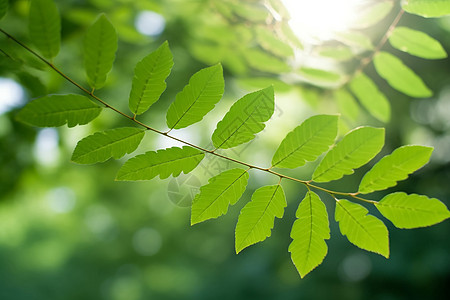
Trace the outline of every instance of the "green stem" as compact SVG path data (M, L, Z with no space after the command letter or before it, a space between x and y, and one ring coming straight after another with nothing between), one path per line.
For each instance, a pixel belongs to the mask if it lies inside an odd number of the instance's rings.
M171 139L197 149L205 153L210 154L229 161L248 167L248 169L254 169L269 173L280 178L279 185L282 179L286 179L304 184L308 189L312 188L326 192L332 196L337 195L352 197L354 199L374 204L376 201L368 200L363 198L357 197L357 193L348 193L329 190L313 184L311 184L311 181L307 181L288 176L274 171L269 168L264 168L241 161L215 152L218 149L209 150L178 138L169 134L170 130L168 132L164 132L149 126L137 120L135 115L130 116L109 104L100 98L93 94L93 90L90 91L82 86L60 70L53 64L23 43L12 36L0 28L0 32L1 32L13 41L32 54L47 65L61 76L80 90L105 106L140 126L148 130L167 137Z

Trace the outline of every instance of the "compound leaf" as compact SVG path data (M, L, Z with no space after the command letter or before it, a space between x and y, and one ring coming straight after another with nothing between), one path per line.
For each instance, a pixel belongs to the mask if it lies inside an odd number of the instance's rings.
M266 88L246 95L233 104L230 109L224 117L218 124L212 136L212 140L215 147L225 149L234 147L252 140L255 136L255 134L263 130L265 126L264 122L268 121L274 112L274 91L272 86Z
M339 179L345 175L353 174L353 169L358 168L369 161L380 151L384 144L384 128L360 127L348 132L341 141L333 148L328 152L313 173L312 179L317 182L324 182Z
M129 101L129 107L132 113L139 115L150 109L148 108L157 101L166 88L166 79L169 75L173 66L173 57L167 41L166 41L156 50L145 57L136 65L133 78Z
M176 178L182 172L186 174L192 171L201 161L205 155L204 153L192 147L185 146L181 148L175 147L165 149L161 149L157 151L150 151L132 158L127 161L121 168L116 176L116 180L127 181L149 180L159 175L160 179L165 179L171 175Z
M353 203L347 200L337 200L336 204L335 217L336 221L339 222L339 227L342 234L347 236L347 239L356 246L362 249L380 254L388 258L389 256L389 247L388 230L382 221L375 217L367 214L368 210L359 204Z
M244 192L248 182L249 175L247 171L242 169L237 168L222 172L222 173L209 179L207 184L200 188L200 193L197 194L193 200L191 214L191 225L204 221L208 219L216 218L227 213L229 204L233 205L237 202Z
M60 39L61 24L59 12L53 0L32 0L31 2L29 14L29 32L31 40L34 44L46 58L50 59L54 57L58 54L60 47Z
M318 156L329 149L337 135L338 121L338 116L328 115L316 115L306 120L292 131L288 133L279 146L272 159L272 167L289 168L294 168L302 166L308 161L312 161L316 160Z
M118 46L118 41L116 32L112 24L104 14L101 14L93 25L88 28L84 41L84 64L89 84L93 89L98 89L104 86L107 76L111 69L115 58L115 54Z
M386 52L378 52L374 58L374 65L378 74L388 82L392 87L409 96L419 98L423 98L432 96L432 92L424 83L421 78L408 67L398 58L391 54Z
M30 125L42 127L56 127L66 124L70 127L87 124L98 116L103 109L84 96L72 94L68 94L66 95L51 95L36 99L28 103L17 115L17 119L22 122Z
M8 10L9 3L8 2L10 1L6 0L0 0L0 19L2 19L4 17Z
M131 153L136 150L145 134L145 130L131 127L125 128L117 128L95 133L89 136L84 138L78 142L72 156L72 161L81 164L91 164L105 161L112 157L116 159L120 158L126 154Z
M275 217L282 218L286 205L285 195L281 185L264 186L258 189L253 193L251 200L241 211L236 228L236 241L235 245L236 249L236 253L251 245L264 240L271 235L271 229L273 229Z
M409 13L418 15L429 18L430 17L441 17L450 14L450 2L447 0L403 0L401 3L403 9Z
M291 258L299 273L302 278L304 277L315 268L322 263L327 253L328 248L325 240L330 238L330 231L327 211L325 206L316 193L309 191L301 202L296 213L297 220L294 223L290 235L293 240L289 247L289 251L291 254Z
M384 157L372 167L372 169L365 174L359 186L359 192L365 194L375 191L382 190L396 185L398 181L406 179L408 175L420 168L429 161L433 148L422 146L410 145L398 148L389 155Z
M350 83L350 89L359 100L363 107L365 107L368 112L377 119L383 122L388 122L390 119L391 111L389 102L385 96L378 88L374 82L367 76L362 72L356 75Z
M376 203L376 207L381 213L385 217L391 221L396 227L408 229L430 226L438 223L450 217L450 213L446 206L442 202L437 199L415 194L411 194L409 195L402 192L397 192L385 196L380 202Z
M423 32L415 30L405 27L396 27L390 36L389 39L390 44L395 48L401 51L406 52L412 55L427 59L442 59L447 57L447 54L440 42Z
M221 99L224 92L224 82L222 66L218 64L211 67L205 68L197 72L190 78L189 82L180 93L178 93L175 100L171 105L168 110L166 117L168 127L178 129L186 127L202 120L205 115L214 108L217 103Z

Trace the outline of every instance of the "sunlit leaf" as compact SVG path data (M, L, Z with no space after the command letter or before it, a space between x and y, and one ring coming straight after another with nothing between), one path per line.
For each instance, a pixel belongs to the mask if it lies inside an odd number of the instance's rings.
M339 222L339 227L342 234L346 236L350 242L362 249L380 254L388 258L389 256L389 245L388 230L382 221L375 217L367 214L368 210L359 204L353 203L347 200L337 200L336 204L335 217L336 221Z
M353 80L349 84L351 90L359 100L363 107L373 116L379 120L383 122L387 122L390 120L391 112L390 104L383 93L379 90L375 83L367 76L362 72L354 76Z
M311 117L303 122L300 126L296 127L293 131L289 132L283 140L272 158L272 167L290 168L294 168L302 166L308 161L313 161L317 159L319 155L328 150L336 138L338 126L338 116L328 115L317 115Z
M441 17L450 14L450 2L447 0L402 0L401 4L403 9L409 13L419 15L425 17Z
M241 211L236 228L236 242L235 240L236 253L238 253L248 246L264 240L271 235L271 230L274 225L275 217L282 218L284 213L284 209L287 205L284 192L281 185L274 185L272 186L265 186L258 189L253 193L251 200Z
M427 59L442 59L447 57L447 54L445 50L442 46L440 42L423 32L415 30L405 27L396 27L393 31L389 38L389 41L392 46L397 49L410 54Z
M360 111L357 103L353 96L348 92L344 89L339 89L334 91L333 96L337 103L339 108L339 112L346 117L354 121L356 121L359 116Z
M437 199L415 194L408 195L402 192L397 192L385 196L380 202L376 203L376 206L383 216L390 220L396 227L409 229L430 226L438 223L450 218L450 213L445 204Z
M58 54L60 47L60 39L61 24L59 12L53 0L32 0L31 2L29 16L29 32L31 40L43 55L45 57L50 59L54 57Z
M218 63L217 65L203 69L194 74L190 79L189 82L180 93L178 93L175 100L171 105L168 110L166 118L168 127L178 129L183 128L200 121L208 112L212 110L222 97L224 90L224 82L222 66Z
M36 99L28 103L17 115L17 119L22 122L35 126L44 127L56 127L66 124L70 127L87 124L98 116L103 109L84 96L72 94L68 94L66 95L51 95Z
M320 56L327 57L337 60L343 61L348 60L354 57L354 55L350 48L345 46L326 46L319 48L318 53Z
M345 175L353 174L353 170L360 167L369 161L380 151L384 144L384 128L360 127L347 133L341 141L333 148L328 152L313 173L312 180L318 182L324 182L339 179Z
M296 35L293 31L291 27L287 22L283 22L281 25L281 30L285 37L291 44L297 48L302 50L304 49L303 45L300 41Z
M327 211L325 206L316 193L309 191L301 202L297 210L296 215L297 219L294 223L290 235L293 240L289 247L289 251L291 254L291 258L299 273L302 278L323 262L328 250L325 240L330 238L330 231Z
M192 171L201 161L205 155L204 153L192 147L185 146L181 148L175 147L165 149L161 149L157 151L150 151L132 158L127 161L121 168L116 176L116 180L130 181L149 180L159 175L160 179L165 179L171 175L176 178L182 172L186 174Z
M4 17L8 10L8 6L9 6L8 4L9 0L0 0L0 19L2 19Z
M339 74L329 71L319 69L304 67L303 67L298 70L298 74L308 81L319 84L322 83L337 83L341 80L341 76Z
M251 49L246 49L244 53L245 58L248 65L254 69L265 72L274 73L276 74L290 72L291 68L285 61L273 56L273 55L257 48Z
M240 1L236 1L227 3L232 7L234 14L243 19L252 22L258 22L265 23L268 16L269 16L269 12L267 10L264 6L252 3Z
M166 79L170 74L173 64L173 57L167 41L166 41L156 50L148 55L139 62L137 64L135 68L131 92L130 91L129 106L131 112L137 115L141 114L148 110L151 105L157 101L166 88Z
M353 47L359 48L365 50L371 50L375 49L369 37L360 32L354 31L350 31L352 32L344 32L336 33L336 40L337 40L348 46Z
M258 132L262 131L265 127L264 122L268 121L274 112L274 94L273 87L269 87L246 95L234 103L223 119L219 122L212 136L212 140L215 147L225 149L234 147L252 140Z
M258 26L255 30L257 39L261 47L277 56L282 57L288 57L294 55L293 49L287 44L280 40L280 37L276 36L276 33L264 26Z
M98 89L104 86L107 76L113 65L118 44L117 35L113 26L104 14L101 14L94 24L87 31L84 42L84 64L89 83L92 88Z
M249 175L247 171L239 168L225 171L209 179L207 184L201 187L199 192L193 200L191 214L191 225L210 219L215 218L227 213L229 204L233 205L237 202L244 192L248 182Z
M424 83L421 78L408 67L398 58L391 54L386 52L378 52L374 58L374 65L379 75L383 78L394 88L403 93L412 97L420 98L424 98L432 96L432 92Z
M360 11L356 15L356 20L352 22L351 27L359 29L370 27L378 23L382 20L389 14L393 7L394 3L393 1L379 1L381 2L376 2L366 7Z
M409 146L405 146L398 148L389 155L384 157L372 167L372 169L365 174L359 186L359 192L365 194L375 191L382 190L396 185L398 181L406 179L408 175L420 168L429 161L433 148L429 147L411 145Z
M145 130L131 127L125 128L117 128L95 133L94 134L84 138L78 142L72 156L72 161L81 164L91 164L105 161L112 157L112 158L116 159L120 158L126 154L131 153L136 150L145 134Z

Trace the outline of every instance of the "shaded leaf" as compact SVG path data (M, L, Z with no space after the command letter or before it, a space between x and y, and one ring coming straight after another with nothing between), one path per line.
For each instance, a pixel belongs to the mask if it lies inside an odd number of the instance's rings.
M337 103L339 108L339 111L346 117L354 121L356 121L359 115L359 107L354 98L351 94L344 89L339 89L334 91L333 96Z
M352 21L351 27L354 28L361 29L365 28L370 27L378 23L382 20L389 14L392 9L394 4L393 1L381 1L377 3L376 2L371 5L367 6L363 9L358 12L357 17L353 23Z
M447 54L440 42L423 32L415 30L405 27L396 27L393 31L389 38L390 44L395 48L401 51L406 52L410 54L427 59L442 59L447 57Z
M244 192L248 182L249 175L247 171L242 169L237 168L222 172L222 173L209 179L207 184L201 187L199 192L193 200L191 214L191 225L204 221L208 219L216 218L227 213L229 204L233 205L237 202Z
M360 127L348 132L341 141L333 148L328 152L313 173L312 180L318 182L324 182L339 179L345 175L353 174L353 170L360 167L369 161L380 151L384 144L384 128Z
M365 174L359 186L359 192L365 194L375 191L382 190L396 185L398 181L406 179L408 175L420 168L429 161L433 148L422 146L409 145L398 148L389 155L388 154L372 167L372 169Z
M166 41L156 50L148 55L136 64L129 101L129 107L132 113L138 115L143 113L148 110L151 105L157 101L166 88L166 79L170 74L173 64L173 57L167 41Z
M37 47L44 57L50 59L54 57L58 54L60 47L60 30L61 32L60 16L55 3L51 0L32 0L31 2L29 14L29 31L30 37L35 46Z
M447 0L402 0L401 4L403 9L409 13L419 15L425 17L441 17L450 14L450 2Z
M399 59L391 54L386 52L378 52L375 56L373 61L377 72L383 78L394 88L403 93L412 97L423 98L432 96L432 92L424 83L420 77L416 74Z
M131 153L136 150L145 134L145 130L131 127L125 128L118 128L95 133L89 136L84 138L78 142L72 156L72 161L81 164L91 164L99 162L103 162L111 158L118 159L128 153Z
M328 150L336 138L338 126L338 116L330 115L317 115L311 117L303 122L300 126L296 127L293 131L289 132L283 140L272 158L272 167L289 168L294 168L302 166L308 161L313 161L317 159L319 155Z
M368 210L359 204L353 203L347 200L337 200L336 204L335 217L336 221L339 222L339 227L342 234L346 236L349 241L360 248L366 250L380 254L388 258L389 256L389 245L388 230L382 221L375 217L367 214Z
M2 19L4 17L8 10L8 5L9 7L8 2L10 1L6 0L0 0L0 19Z
M248 246L264 240L271 235L271 230L274 225L275 217L282 218L286 205L285 195L281 185L264 186L258 189L253 193L251 200L241 211L236 228L236 241L235 245L236 249L236 253L238 253Z
M17 119L20 121L30 125L42 127L56 127L66 124L70 127L87 124L98 116L103 109L91 101L87 97L80 95L68 94L66 95L51 95L36 99L28 103L17 115Z
M327 211L325 206L316 193L309 191L301 202L296 213L297 220L294 223L290 235L293 240L289 247L289 251L291 254L291 258L299 273L302 278L304 277L315 268L322 263L327 253L328 248L325 240L330 238L330 231Z
M98 89L104 86L107 76L111 69L115 58L115 54L118 46L118 41L116 32L113 26L104 14L101 14L94 24L88 28L84 41L84 64L89 83L92 88Z
M181 92L177 94L176 98L169 108L166 117L168 127L178 129L183 128L200 121L210 111L211 111L220 100L224 92L224 82L222 66L219 64L200 70L191 77L188 83Z
M273 87L269 87L246 95L233 104L230 109L224 117L218 124L212 136L212 140L215 147L225 149L234 147L252 140L258 132L262 131L265 127L264 122L268 121L274 112L274 94Z
M408 229L430 226L442 222L450 217L450 213L445 204L437 199L415 194L408 195L402 192L397 192L385 196L380 202L376 203L376 207L381 213L385 217L391 221L396 227Z
M391 112L390 104L385 95L381 92L373 81L367 76L363 73L358 73L360 74L355 75L353 79L349 85L351 90L355 95L366 110L373 116L379 120L383 122L387 122L390 120Z
M181 148L175 147L165 149L161 149L157 151L150 151L132 158L127 161L121 168L116 176L116 180L128 181L149 180L159 175L160 179L165 179L171 175L176 178L182 172L186 174L192 171L201 161L205 155L204 153L192 147L185 146Z

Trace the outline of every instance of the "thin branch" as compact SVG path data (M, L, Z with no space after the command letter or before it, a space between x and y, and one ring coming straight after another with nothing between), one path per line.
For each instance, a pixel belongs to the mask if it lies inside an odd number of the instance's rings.
M148 130L167 137L171 139L197 149L203 152L247 167L247 171L250 169L254 169L269 173L280 178L279 185L282 179L286 179L304 184L309 191L311 188L323 191L334 197L334 195L348 196L358 200L373 204L377 202L355 196L359 193L348 193L329 190L313 184L311 184L311 181L307 181L288 176L274 171L269 168L264 168L241 161L221 154L216 152L217 148L213 150L209 150L176 137L168 134L171 130L164 132L149 126L137 120L135 115L130 116L109 104L97 96L93 94L94 90L90 91L82 86L60 70L53 64L23 43L12 36L0 28L0 31L13 41L28 51L55 71L61 76L80 90L105 106L140 126Z

